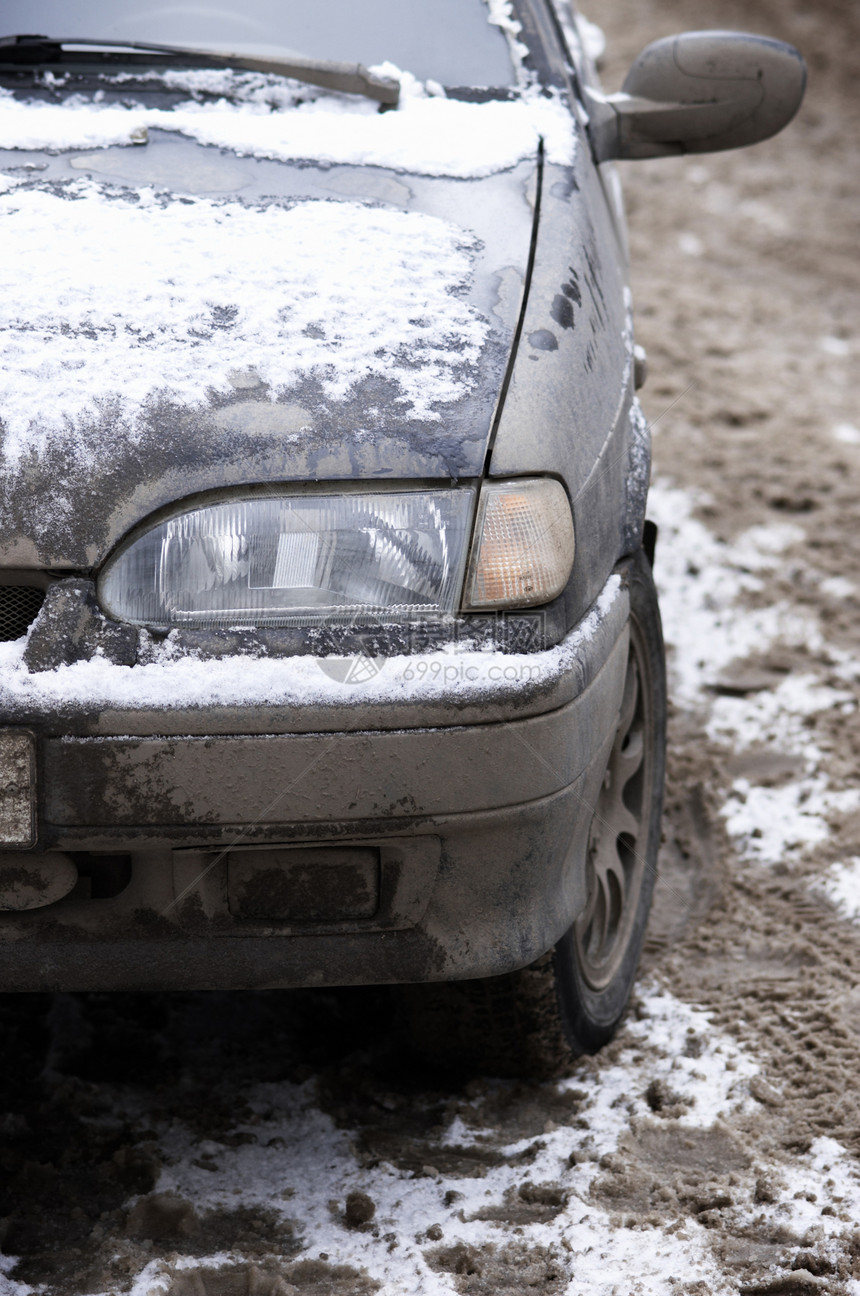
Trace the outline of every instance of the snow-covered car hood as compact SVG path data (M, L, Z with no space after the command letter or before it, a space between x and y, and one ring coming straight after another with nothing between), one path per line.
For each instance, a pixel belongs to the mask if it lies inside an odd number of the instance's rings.
M177 131L126 116L115 144L108 109L62 148L44 148L56 126L39 124L47 105L8 129L31 150L0 148L0 214L4 251L0 300L0 564L82 568L98 565L120 537L155 510L202 491L253 483L356 479L457 478L479 474L518 318L531 236L537 153L517 141L520 162L503 155L465 175L414 174L395 166L342 164L281 161L276 143L249 157L241 142L228 150L208 142L206 114ZM0 119L0 144L12 143ZM93 122L101 129L87 149Z

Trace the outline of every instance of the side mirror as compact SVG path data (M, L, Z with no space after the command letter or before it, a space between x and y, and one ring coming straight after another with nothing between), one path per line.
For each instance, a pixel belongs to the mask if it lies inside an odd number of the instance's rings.
M764 37L729 31L702 31L674 35L650 44L633 63L619 95L605 96L589 88L584 93L595 160L647 158L730 149L758 142L777 133L793 118L801 103L807 82L804 59L792 45Z

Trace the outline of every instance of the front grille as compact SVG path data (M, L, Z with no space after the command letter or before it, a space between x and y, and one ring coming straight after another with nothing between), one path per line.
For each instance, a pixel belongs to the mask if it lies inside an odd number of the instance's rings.
M24 636L43 605L45 597L45 591L30 586L8 585L0 585L0 641L12 641Z

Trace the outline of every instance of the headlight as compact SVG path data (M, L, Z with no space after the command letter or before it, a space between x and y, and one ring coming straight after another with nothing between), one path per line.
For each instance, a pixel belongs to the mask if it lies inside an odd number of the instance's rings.
M428 620L451 614L459 601L475 491L471 488L401 492L240 498L194 509L155 525L122 548L106 565L98 585L102 607L115 619L164 630L180 626L209 628L254 625L313 625L332 619Z
M549 478L486 482L482 489L463 605L465 610L528 607L548 602L563 591L571 573L574 555L574 532L571 510L565 490L558 481Z

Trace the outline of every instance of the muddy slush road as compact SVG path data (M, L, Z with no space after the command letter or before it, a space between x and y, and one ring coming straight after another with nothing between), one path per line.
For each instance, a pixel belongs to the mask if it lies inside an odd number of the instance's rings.
M442 1085L403 1059L389 1029L389 1000L376 991L331 995L34 996L0 1001L4 1064L0 1088L0 1294L170 1293L174 1296L406 1293L860 1293L860 799L857 795L860 589L860 417L852 379L860 358L860 277L857 254L860 7L836 0L616 0L590 15L607 33L604 86L616 90L637 50L656 37L703 25L759 31L794 42L808 58L811 85L799 119L778 139L739 154L625 164L637 329L651 368L642 403L655 425L653 510L661 527L657 556L674 696L662 871L638 992L618 1040L558 1084L532 1085L480 1079Z

